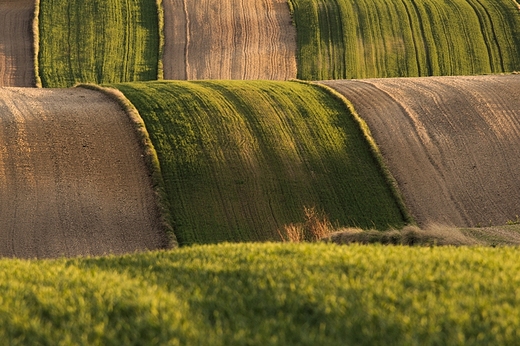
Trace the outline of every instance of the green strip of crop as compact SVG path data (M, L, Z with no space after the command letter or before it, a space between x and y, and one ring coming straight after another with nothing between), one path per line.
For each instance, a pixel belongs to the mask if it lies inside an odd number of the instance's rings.
M512 0L437 0L425 1L401 0L288 0L297 29L298 51L298 78L307 80L444 75L464 75L510 72L520 69L520 18L517 7Z
M313 207L325 212L333 223L339 226L354 226L383 229L403 226L405 222L398 204L353 117L341 102L318 87L294 82L237 81L199 82L155 82L115 84L135 106L143 118L159 158L175 224L174 229L180 244L205 243L228 241L256 241L279 239L277 231L285 225L303 221L303 207Z
M415 224L415 221L405 205L403 197L400 191L396 180L384 162L382 155L376 143L366 122L359 116L352 103L337 91L323 84L316 83L315 85L322 88L344 105L358 125L361 133L370 148L371 153L377 165L380 169L381 173L385 178L390 187L402 215L404 221L409 224ZM313 83L311 82L306 82L300 81L303 83Z
M262 345L517 345L520 335L520 265L518 248L443 247L335 246L328 244L224 244L181 248L174 251L148 253L114 257L27 261L4 259L0 260L0 294L2 301L0 319L0 340L13 345Z
M93 0L89 1L73 0L40 0L39 25L39 73L43 87L68 87L78 83L109 83L145 80L154 80L158 78L160 39L158 16L159 10L157 0Z

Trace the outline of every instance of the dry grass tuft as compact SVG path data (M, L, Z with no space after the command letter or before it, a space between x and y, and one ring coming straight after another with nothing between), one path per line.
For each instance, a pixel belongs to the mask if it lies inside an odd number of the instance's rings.
M283 242L316 242L330 235L333 230L332 225L324 212L317 211L315 207L304 207L304 213L305 219L304 223L292 224L286 225L283 230L278 232Z
M365 231L360 229L352 228L343 229L330 234L325 240L339 244L349 244L353 243L368 244L378 243L388 245L426 246L443 245L461 246L466 245L481 245L479 241L463 234L459 229L440 225L431 225L423 230L416 226L409 225L400 230L393 230L385 231L369 230Z

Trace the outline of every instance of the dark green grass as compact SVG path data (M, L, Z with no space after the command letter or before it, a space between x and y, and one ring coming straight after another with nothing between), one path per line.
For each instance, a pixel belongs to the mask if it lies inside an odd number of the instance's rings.
M154 80L158 78L160 36L158 30L158 12L156 0L88 0L41 0L39 16L39 76L44 87L68 87L78 83L108 83L145 80Z
M405 221L399 205L358 125L343 103L319 87L295 82L265 82L216 81L212 82L155 82L120 84L116 85L140 112L156 149L170 202L172 215L175 220L174 229L180 244L207 243L226 241L259 241L279 238L277 231L287 224L304 221L304 207L314 207L326 214L334 225L384 229L391 227L401 227Z
M22 345L249 345L517 345L520 337L520 268L518 248L417 247L369 246L335 246L331 244L223 244L219 245L185 247L174 251L101 258L39 261L0 260L0 295L2 299L0 318L0 338L4 344Z
M440 0L424 1L402 0L289 0L298 35L298 78L313 80L383 77L404 77L440 75L467 75L518 71L520 67L520 12L512 0Z

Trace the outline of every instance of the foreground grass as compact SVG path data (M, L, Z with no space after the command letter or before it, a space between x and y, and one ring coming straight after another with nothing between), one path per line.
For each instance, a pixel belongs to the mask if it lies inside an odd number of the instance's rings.
M298 76L302 79L321 80L332 79L445 75L465 75L510 72L520 69L520 17L516 3L510 0L436 0L432 1L390 0L289 0L298 34Z
M9 344L115 344L294 345L438 345L517 344L520 330L520 268L518 248L417 247L351 246L335 246L331 244L222 244L218 245L187 247L172 251L103 258L35 261L0 260L0 295L2 299L0 318L0 339Z
M294 82L264 82L215 81L211 82L155 82L120 84L116 85L140 112L157 152L174 220L174 230L180 244L270 240L279 239L278 231L283 225L304 220L304 207L313 207L326 213L334 224L384 229L391 226L400 227L405 223L402 211L357 123L342 103L320 87Z
M144 80L155 80L158 76L160 38L159 34L158 11L156 0L93 0L89 1L75 0L41 0L39 15L39 55L38 60L39 76L44 87L68 87L80 82L85 83L108 83Z

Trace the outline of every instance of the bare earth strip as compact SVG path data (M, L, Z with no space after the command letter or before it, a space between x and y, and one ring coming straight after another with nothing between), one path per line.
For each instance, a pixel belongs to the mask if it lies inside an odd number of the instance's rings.
M505 224L509 220L515 220L520 210L520 75L497 76L403 78L338 81L328 81L323 83L336 89L350 100L361 117L367 122L391 172L395 177L411 212L420 225L439 224L469 227Z
M123 253L162 247L167 243L160 225L159 214L149 176L137 141L137 137L127 116L117 105L102 94L90 90L70 89L0 88L0 256L29 257L47 257L85 255L99 255L107 253Z
M163 60L165 79L195 80L202 79L228 79L251 80L259 79L276 80L284 80L296 78L296 28L292 25L288 4L285 0L163 0L164 12L165 40Z
M33 58L32 47L33 43L32 32L32 21L34 10L35 0L0 0L0 87L5 86L27 87L34 86L35 82Z

